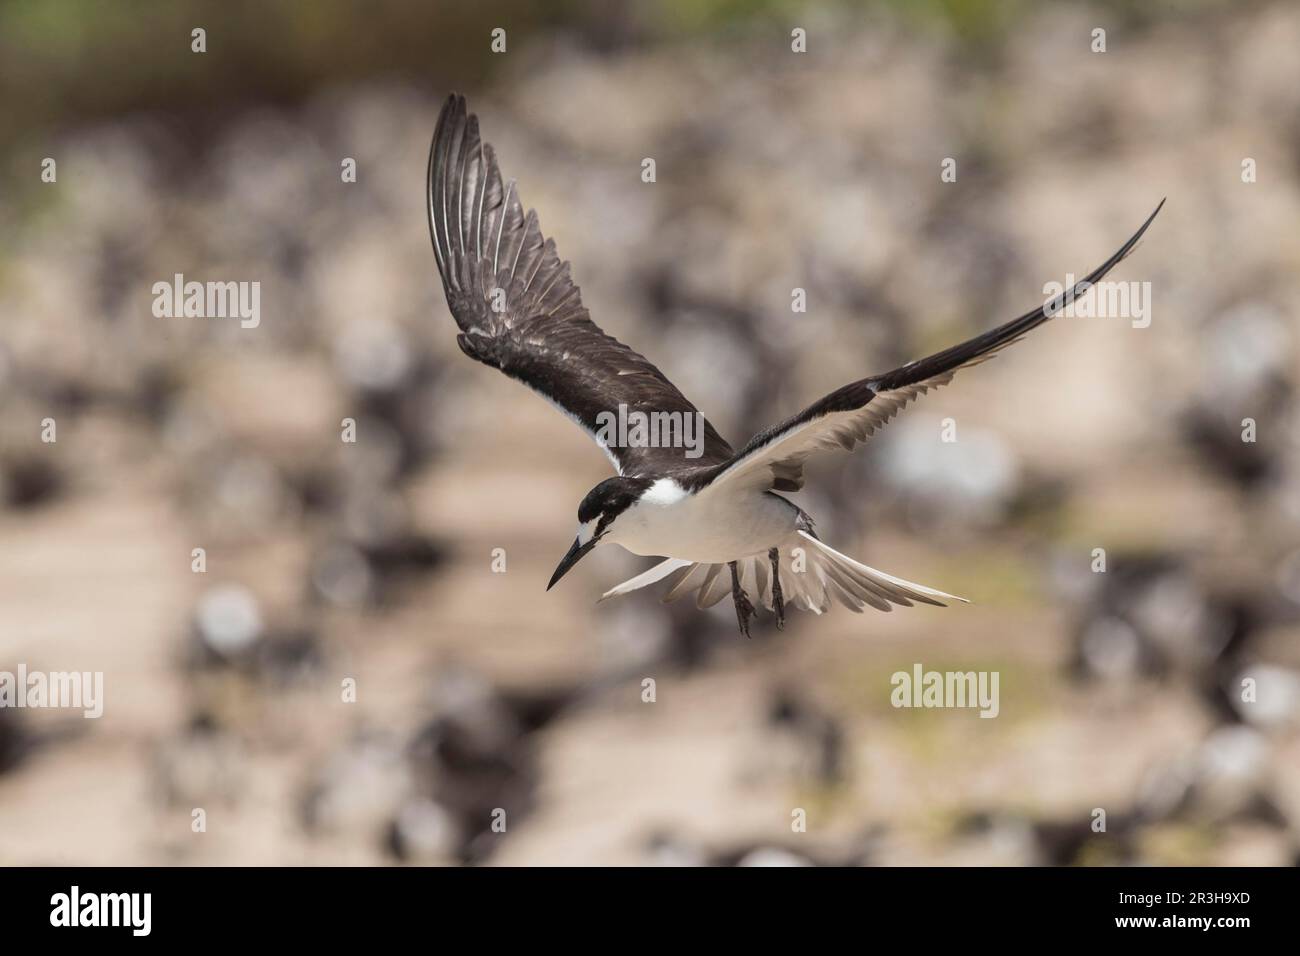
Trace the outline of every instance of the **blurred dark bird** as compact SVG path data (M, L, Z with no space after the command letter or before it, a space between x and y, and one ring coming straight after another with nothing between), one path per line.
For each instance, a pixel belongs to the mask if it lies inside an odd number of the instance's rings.
M1208 470L1233 483L1243 494L1256 494L1271 484L1287 481L1287 441L1247 440L1242 433L1247 421L1262 422L1271 434L1286 435L1285 423L1295 405L1295 388L1288 375L1288 328L1281 312L1271 302L1252 300L1238 303L1215 316L1198 337L1205 364L1216 369L1213 380L1200 380L1195 398L1180 416L1183 436Z
M20 721L17 710L9 708L0 708L0 776L8 772L19 765L31 748L31 741Z
M791 687L780 687L773 691L768 707L767 721L769 728L787 736L800 763L804 764L816 783L823 786L835 786L845 779L845 752L844 729L840 720L811 701L805 699Z
M400 859L416 859L420 835L430 829L447 833L453 854L463 863L479 863L492 855L506 831L507 816L511 825L529 816L536 804L542 771L537 734L580 700L582 688L574 683L529 689L502 688L472 673L454 670L442 673L434 692L435 714L418 731L407 749L420 799L394 820L388 848Z
M555 243L543 235L535 211L525 212L513 180L504 181L492 147L481 140L477 117L468 113L464 97L451 95L440 114L430 149L427 198L431 237L449 308L461 330L456 342L467 356L496 368L547 398L596 440L618 473L594 487L578 506L578 535L552 576L548 589L599 543L616 543L638 555L668 555L664 562L604 594L609 598L667 579L666 601L696 590L699 607L713 606L727 594L726 566L740 630L747 635L754 610L746 588L751 585L782 626L785 600L820 615L836 600L855 611L964 599L880 572L837 552L819 539L808 513L777 493L802 489L804 463L819 450L855 448L926 391L948 383L958 369L979 363L1052 317L1104 276L1135 247L1160 207L1114 255L1073 287L1026 314L949 349L837 389L790 418L759 433L737 453L655 365L594 325Z
M1080 680L1134 680L1147 677L1178 679L1198 687L1220 719L1237 720L1224 689L1250 654L1251 643L1275 612L1267 596L1253 591L1237 594L1195 572L1188 556L1174 552L1120 553L1114 554L1114 567L1103 575L1079 569L1069 586L1087 591L1077 603L1071 676Z
M968 847L979 848L980 854L1006 862L1036 866L1065 866L1094 864L1131 865L1135 860L1140 825L1144 822L1140 813L1129 809L1117 809L1107 817L1105 830L1096 832L1091 814L1077 812L1065 817L1036 817L1013 812L980 810L965 815L958 822L954 835Z
M276 687L287 687L306 679L319 670L325 661L319 633L309 625L266 626L259 603L249 590L240 586L228 585L210 589L202 595L195 610L190 644L186 656L186 665L194 671L233 671L251 679L263 680Z
M57 499L66 488L66 479L53 464L39 457L22 457L7 461L0 460L0 506L18 510L40 507Z

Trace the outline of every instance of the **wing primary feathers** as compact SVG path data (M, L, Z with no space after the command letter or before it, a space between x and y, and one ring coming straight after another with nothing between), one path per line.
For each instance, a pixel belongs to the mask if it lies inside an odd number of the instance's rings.
M445 254L448 258L448 267L445 275L455 291L459 289L458 267L449 260L452 250L447 211L448 166L452 160L452 137L455 132L443 131L447 138L441 151L442 156L439 173L440 183L440 196L441 224ZM459 100L454 98L449 108L450 117L456 116Z
M466 247L464 233L464 192L468 160L468 150L467 150L469 127L467 126L460 129L459 154L459 167L457 197L457 219L460 254L463 262L466 255Z
M1086 292L1088 287L1096 283L1132 251L1165 203L1163 198L1158 206L1130 239L1104 263L1079 281L1071 288L1040 307L972 339L868 380L874 392L885 391L916 383L963 366L984 355L1009 344L1055 315L1062 308Z
M543 243L533 271L525 283L522 292L527 293L532 283L541 269L545 261L549 248L553 245L549 239Z
M433 193L435 185L438 181L437 172L437 153L443 128L445 123L446 109L439 118L431 144L428 164L427 210L430 232L432 238L436 261L440 274L444 271L445 261L441 250L436 227L436 219L434 211Z
M509 202L515 183L512 178L508 183L504 193L502 206L498 216L498 233L493 256L493 276L495 280L499 272L499 255L505 220L509 214Z
M528 241L535 218L534 213L530 210L525 219L524 227L521 234L519 244L512 263L510 276L512 286L516 275L520 256L524 248Z
M457 100L453 93L449 98L440 115L430 151L428 200L430 227L440 271L446 275L450 251L445 239L445 175L448 127Z
M478 207L474 232L475 238L475 247L478 258L482 259L482 234L484 201L489 187L487 170L484 158L484 148L480 138L478 145L477 178L478 198Z
M446 101L434 129L427 183L431 237L448 307L460 330L457 340L464 354L513 378L549 400L600 444L620 474L690 475L731 458L732 450L707 421L703 421L703 448L691 458L679 443L603 447L602 417L621 405L686 417L699 412L652 362L601 330L590 317L568 263L559 256L555 242L543 233L536 213L523 206L515 181L503 177L494 150L480 135L478 118L469 112L464 98L455 94ZM505 295L504 304L496 300L498 286Z
M850 450L895 416L902 407L930 389L948 383L958 369L987 360L998 351L1055 315L1061 308L1085 292L1131 252L1164 205L1163 199L1146 221L1116 253L1065 292L1032 311L955 346L887 372L852 382L826 395L792 417L757 434L731 460L716 467L703 482L712 488L737 480L749 481L762 488L790 491L802 488L804 463L815 451L839 448Z

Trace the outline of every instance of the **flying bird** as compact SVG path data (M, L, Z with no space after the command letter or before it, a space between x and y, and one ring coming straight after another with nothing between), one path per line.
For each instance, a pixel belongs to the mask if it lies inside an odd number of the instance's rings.
M695 592L700 608L714 606L730 589L740 630L747 636L754 611L749 588L783 627L786 604L821 614L837 601L855 612L965 599L878 571L840 553L821 541L808 514L781 493L801 490L808 458L823 450L854 450L921 394L950 382L957 370L982 362L1045 321L1103 277L1134 248L1164 202L1114 255L1068 290L1038 308L967 341L895 369L844 385L734 450L669 379L645 357L602 331L591 319L568 265L543 233L535 211L525 211L514 180L504 180L492 147L481 139L477 117L467 112L465 97L452 94L442 108L433 137L428 164L428 217L435 257L461 349L470 358L497 369L546 398L599 443L617 473L592 488L578 505L576 537L546 586L548 590L598 544L617 544L637 555L666 557L660 564L606 592L602 600L665 580L665 602ZM621 410L698 417L703 433L692 458L680 447L661 447L645 441L609 441L608 416Z

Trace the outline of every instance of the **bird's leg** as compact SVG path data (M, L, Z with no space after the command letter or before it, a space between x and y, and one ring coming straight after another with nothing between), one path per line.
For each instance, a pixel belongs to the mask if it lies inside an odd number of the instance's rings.
M732 560L729 565L731 571L734 601L740 630L745 637L750 638L749 621L754 613L754 609L745 591L741 586L738 563Z
M772 602L778 630L784 628L784 602L779 573L779 549L774 547L769 550L768 555L771 565L772 583Z

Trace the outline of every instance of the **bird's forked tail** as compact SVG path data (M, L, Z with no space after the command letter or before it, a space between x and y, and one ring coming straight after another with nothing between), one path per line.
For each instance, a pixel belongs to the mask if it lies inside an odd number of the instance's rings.
M867 566L838 552L807 531L795 531L779 545L778 573L785 603L819 614L829 610L835 600L859 614L867 605L882 611L891 611L894 605L912 606L915 602L945 607L948 600L969 603L966 599L896 577ZM662 598L664 604L675 600L695 591L699 608L711 607L731 592L731 577L726 564L696 563L681 559L669 559L607 591L601 601L665 580L669 586ZM742 586L770 610L774 608L770 558L765 552L738 559Z

